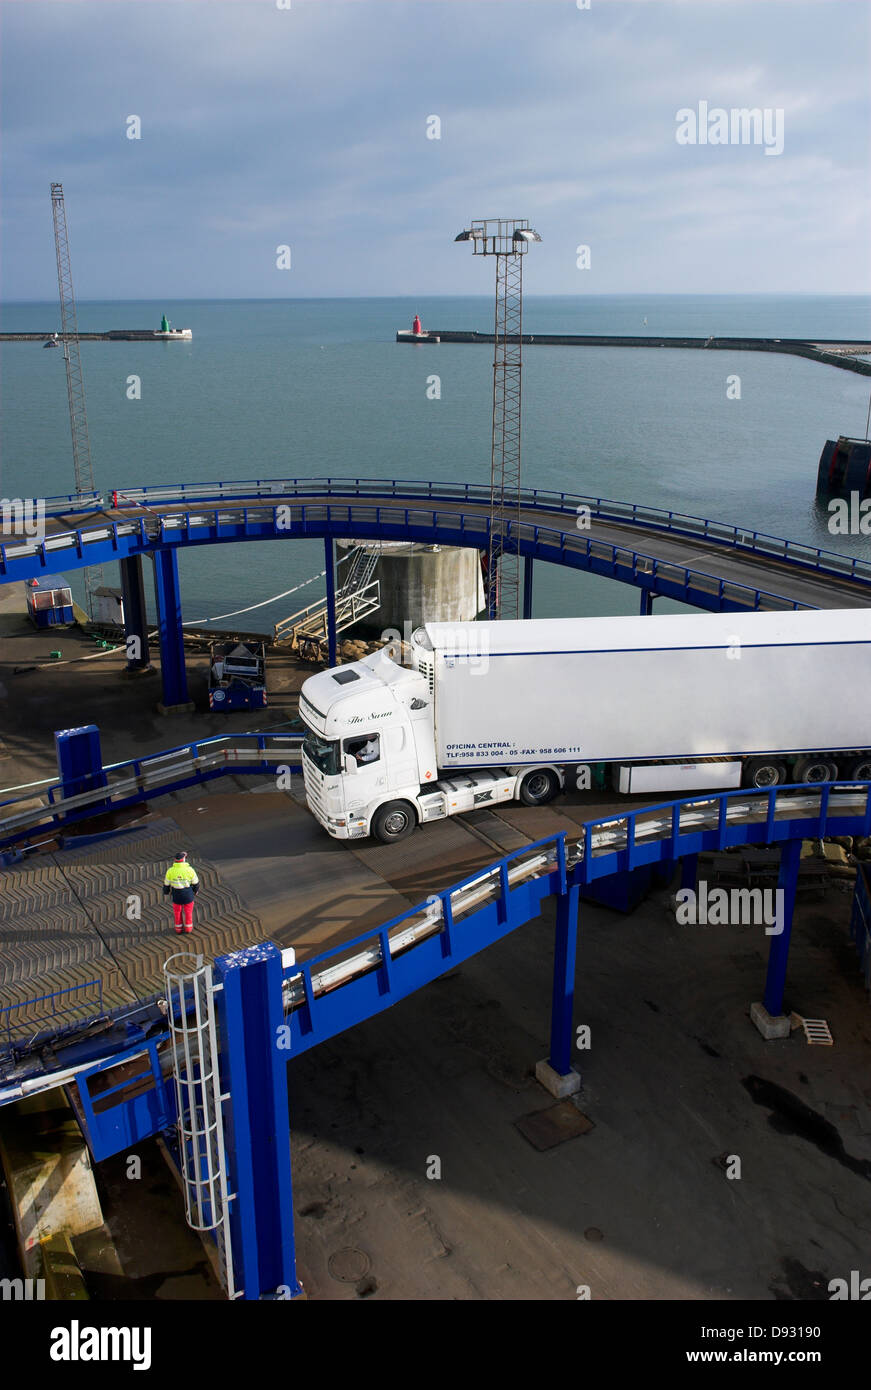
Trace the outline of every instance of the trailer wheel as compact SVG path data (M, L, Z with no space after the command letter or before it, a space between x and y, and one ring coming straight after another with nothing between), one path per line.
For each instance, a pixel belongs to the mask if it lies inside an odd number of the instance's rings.
M376 839L382 843L394 843L404 838L412 832L416 824L416 816L413 808L408 802L395 801L387 803L378 809L373 818L371 832Z
M786 782L786 770L785 765L768 758L755 758L747 761L744 766L743 783L747 787L768 788Z
M533 769L525 774L521 781L518 793L519 800L525 805L542 805L552 800L557 794L559 790L559 781L555 773L548 769Z
M829 760L813 756L809 756L800 759L796 762L793 775L793 780L798 783L819 783L837 780L838 772L837 764Z
M848 771L848 776L849 780L863 781L871 781L871 756L865 755L860 757L850 764Z

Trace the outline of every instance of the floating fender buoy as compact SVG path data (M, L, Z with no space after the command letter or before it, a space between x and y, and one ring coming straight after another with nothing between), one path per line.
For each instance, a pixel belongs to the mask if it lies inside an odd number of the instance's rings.
M848 496L858 492L860 500L871 497L871 441L854 439L841 436L835 441L827 440L823 448L818 468L817 497Z

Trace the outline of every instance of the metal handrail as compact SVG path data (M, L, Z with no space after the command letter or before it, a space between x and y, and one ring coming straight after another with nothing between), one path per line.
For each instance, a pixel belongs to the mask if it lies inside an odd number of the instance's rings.
M56 496L39 499L42 503L45 516L85 513L102 510L106 504L101 493L95 490L89 492Z
M691 586L691 577L698 577L707 583L696 586L712 593L751 594L767 600L770 608L803 608L813 606L786 599L770 591L745 585L604 541L582 536L580 532L561 530L524 522L508 524L507 537L531 539L535 546L549 546L561 552L577 548L587 555L606 559L616 567L627 568L627 556L632 558L633 570L655 578L659 574L668 580L668 571L683 578L679 581L686 590ZM166 543L170 533L181 530L187 534L200 527L218 528L229 523L248 525L264 522L274 524L274 510L231 509L226 512L214 507L207 513L184 513L130 523L113 523L91 532L60 533L41 543L11 547L0 546L0 568L5 568L8 560L41 554L44 562L48 564L48 553L63 549L74 549L83 562L85 549L90 542L137 533L147 541ZM378 506L375 510L375 525L396 524L407 531L414 516L424 516L434 530L468 532L465 514ZM356 520L353 507L337 508L328 504L304 505L299 506L301 526L309 519L326 520L331 526L352 527ZM489 518L482 513L475 518L482 541L489 532ZM839 571L836 578L856 578L856 574Z
M316 635L328 637L328 605L326 599L320 599L275 624L273 639L276 643L293 639L297 629L302 629L300 636L308 637ZM337 593L335 602L336 632L342 632L360 617L380 607L380 580L374 580L350 593Z
M102 772L108 778L113 773L113 779L73 796L63 797L61 780L54 780L46 789L49 804L19 812L3 812L32 798L13 798L0 804L0 842L8 838L10 832L58 820L71 811L83 811L94 804L132 796L134 800L144 800L167 793L179 777L201 780L206 775L231 774L250 769L240 768L239 763L271 764L296 760L303 734L242 734L221 735L193 742L141 758L104 766Z
M60 997L96 987L97 993L95 1017L101 1017L103 1012L102 979L95 979L57 990L45 995L26 999L0 1008L0 1032L5 1030L7 1047L11 1049L31 1045L34 1039L47 1030L45 1026L49 1021L71 1014L78 1015L83 1006L77 1003L65 1008L52 1007L43 1014L13 1025L10 1015L17 1010L29 1010L35 1006L59 999ZM15 1041L12 1029L28 1032L29 1042ZM58 1036L58 1030L54 1029L51 1036ZM81 1021L77 1018L75 1026Z
M858 808L866 833L871 833L871 782L821 783L812 794L805 783L754 791L743 789L700 795L586 822L579 838L564 831L520 848L377 927L325 951L300 969L292 965L284 971L284 1004L288 1012L359 977L398 953L428 938L461 915L510 890L517 880L588 866L596 854L629 854L638 840L672 840L679 857L681 835L699 829L722 830L729 825L777 821L814 818L816 833L822 833L829 820L846 814L848 805ZM357 952L332 966L329 961L350 951ZM795 817L795 811L812 811L812 817Z
M803 543L786 540L750 527L741 527L677 511L600 497L539 489L522 489L520 495L521 505L543 510L577 514L580 507L589 507L591 514L603 519L695 537L822 571L871 582L871 562ZM439 483L410 480L351 478L246 480L174 485L155 485L118 492L123 505L186 503L190 501L215 501L275 498L324 494L329 496L368 495L489 503L489 487L482 484ZM58 504L56 514L72 510L94 510L91 504L75 509L61 504L76 501L76 494L44 501ZM101 503L99 493L83 495Z
M694 536L790 558L793 554L798 563L816 558L818 568L831 563L839 573L844 564L871 580L871 562L774 536L754 528L737 526L682 512L613 499L541 489L522 489L519 495L522 505L577 514L579 507L588 507L598 517ZM147 487L129 490L123 495L131 501L167 502L232 498L296 496L322 492L330 495L367 494L436 498L443 500L479 501L490 505L489 485L469 483L461 484L408 480L351 478L307 479L241 481Z

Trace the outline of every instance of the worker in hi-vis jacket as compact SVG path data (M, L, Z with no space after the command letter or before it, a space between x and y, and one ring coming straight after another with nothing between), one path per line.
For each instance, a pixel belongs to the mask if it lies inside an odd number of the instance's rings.
M175 855L173 863L166 872L163 891L165 896L171 894L173 906L176 933L192 932L193 903L200 886L197 874L192 865L187 862L187 852L180 851Z

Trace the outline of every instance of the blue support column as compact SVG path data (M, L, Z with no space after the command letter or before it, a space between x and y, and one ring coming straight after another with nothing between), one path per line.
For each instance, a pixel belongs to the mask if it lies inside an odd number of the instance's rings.
M578 929L579 887L575 884L557 898L551 1031L549 1064L558 1076L566 1076L570 1071L573 1031L574 989Z
M681 881L680 886L682 890L690 889L695 892L697 885L698 863L698 854L684 856L681 860Z
M782 1015L785 982L801 850L801 839L784 841L782 847L777 891L783 895L778 901L780 908L778 925L782 925L782 930L771 939L763 1005L772 1018Z
M235 1280L246 1301L272 1297L294 1298L303 1292L296 1276L287 1084L288 1050L282 1046L285 1024L282 1002L282 963L280 949L268 941L214 960L214 983L224 986L216 993L221 1043L221 1082L231 1099L226 1109L225 1138L230 1189L235 1195L231 1205L231 1241Z
M148 668L150 659L141 556L137 555L121 559L119 565L122 593L125 639L127 650L127 672L133 672Z
M163 698L161 708L164 712L176 707L189 705L184 652L179 579L176 550L169 548L157 549L154 554L154 573L161 656L161 669Z
M640 610L640 615L651 615L653 611L653 601L656 595L652 590L645 588L641 589Z
M332 538L328 536L324 540L325 554L327 612L328 650L328 664L330 668L337 665L336 603L334 546Z
M524 619L531 619L533 615L533 572L534 560L532 556L526 556L524 560L523 581L523 608L522 615Z

